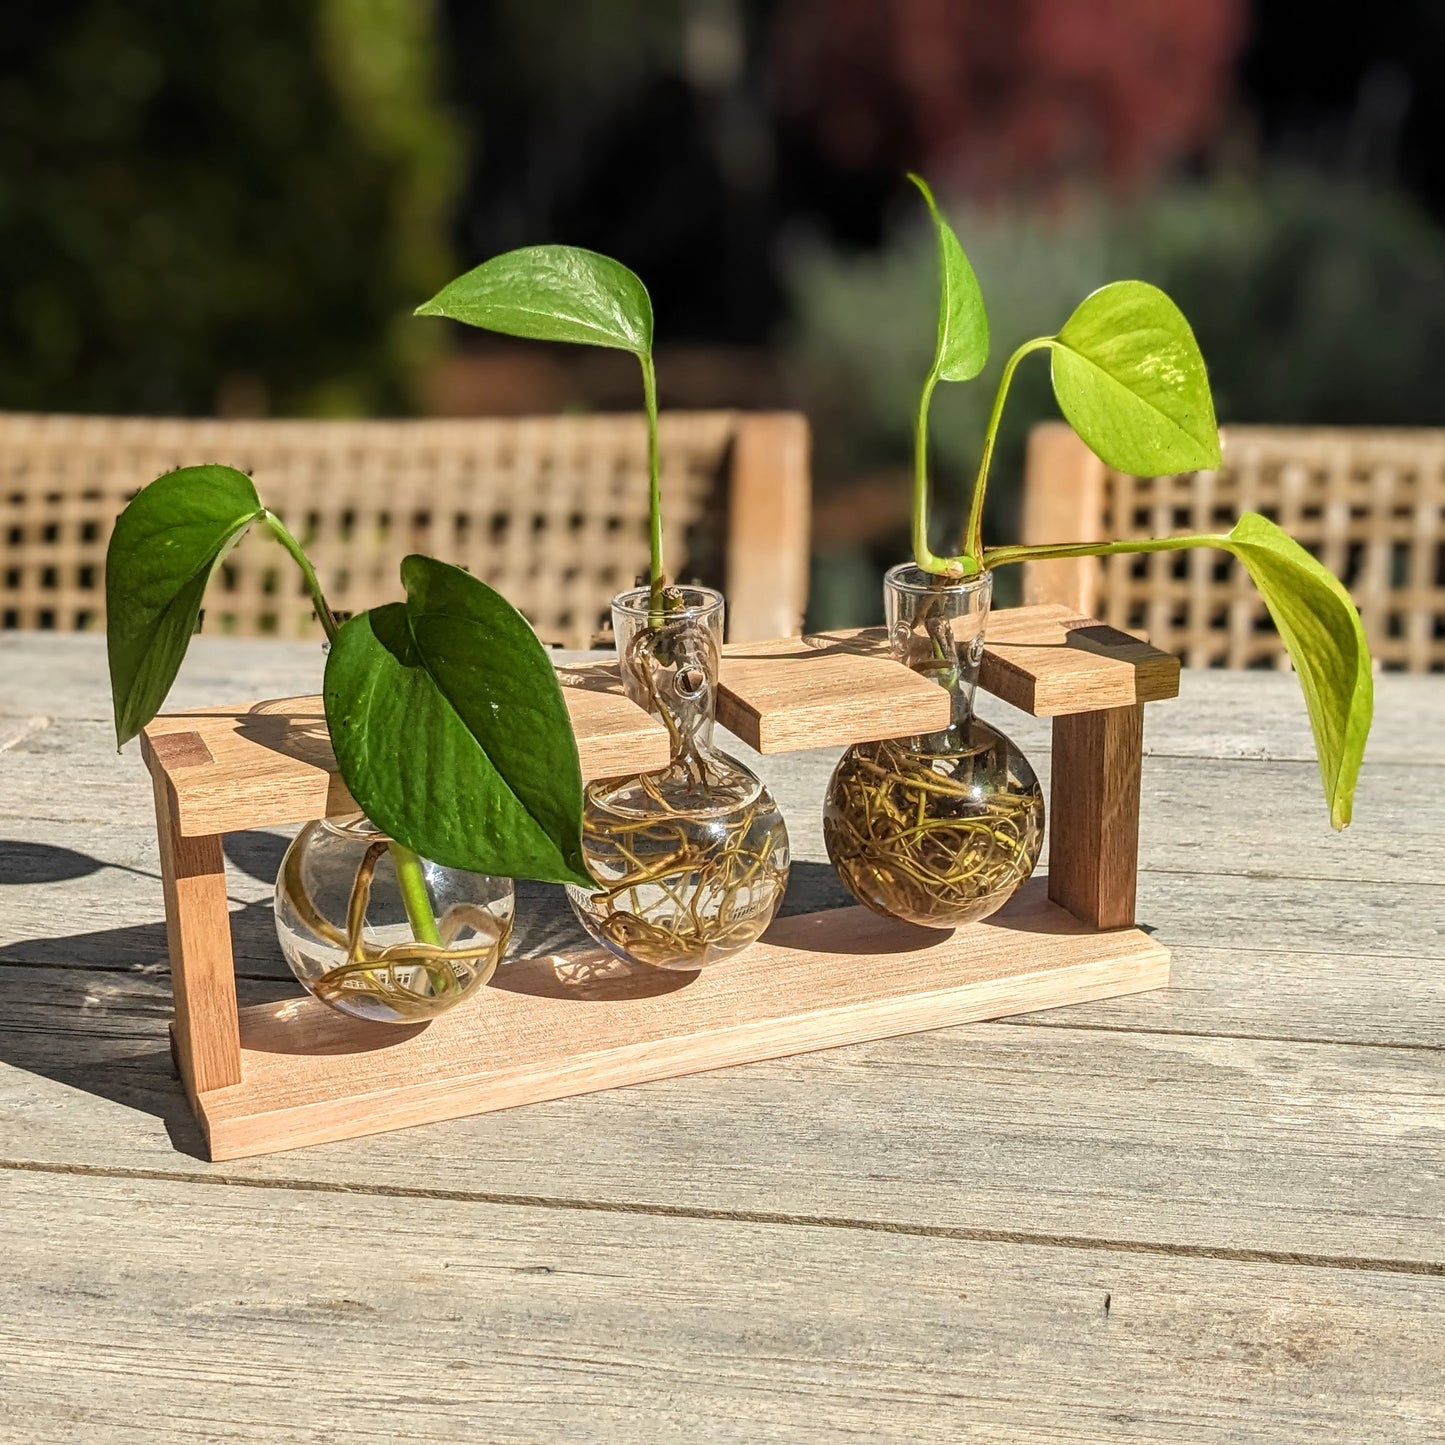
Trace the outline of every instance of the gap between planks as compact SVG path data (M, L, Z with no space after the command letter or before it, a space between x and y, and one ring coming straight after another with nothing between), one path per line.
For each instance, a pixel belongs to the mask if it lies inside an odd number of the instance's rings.
M977 1227L916 1224L838 1216L582 1199L460 1190L230 1175L217 1165L208 1172L64 1164L0 1159L0 1168L11 1172L188 1184L211 1187L441 1201L568 1212L597 1213L698 1221L831 1229L970 1242L1214 1260L1223 1262L1334 1269L1428 1277L1445 1277L1445 1261L1424 1261L1253 1248L1200 1245Z

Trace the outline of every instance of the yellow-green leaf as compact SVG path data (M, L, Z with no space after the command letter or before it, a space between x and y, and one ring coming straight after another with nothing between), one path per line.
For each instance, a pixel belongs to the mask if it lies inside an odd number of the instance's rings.
M1255 583L1278 630L1300 680L1310 718L1322 780L1333 826L1341 829L1350 823L1355 789L1373 713L1373 683L1368 648L1359 615L1346 589L1321 563L1271 521L1257 513L1245 513L1221 544L1239 558Z
M937 237L940 279L940 302L934 371L939 378L949 381L964 381L976 377L986 364L989 351L989 329L986 309L978 279L955 233L941 214L929 186L920 176L910 173L909 178L917 187L927 203Z
M1163 291L1144 282L1128 280L1108 284L1085 298L1053 340L1051 365L1055 394L1063 414L1080 437L1110 468L1133 475L1156 476L1219 466L1220 456L1217 424L1204 361L1186 317Z

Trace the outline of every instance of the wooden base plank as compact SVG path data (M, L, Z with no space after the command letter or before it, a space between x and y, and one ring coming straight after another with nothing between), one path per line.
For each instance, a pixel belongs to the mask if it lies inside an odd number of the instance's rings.
M1039 878L992 918L947 934L897 924L859 907L798 916L777 922L760 943L729 963L695 975L630 970L601 951L539 957L504 966L483 998L416 1030L358 1023L306 997L241 1011L242 1083L195 1095L196 1110L215 1160L244 1157L830 1047L1138 992L1168 984L1169 951L1139 930L1096 932L1050 902Z

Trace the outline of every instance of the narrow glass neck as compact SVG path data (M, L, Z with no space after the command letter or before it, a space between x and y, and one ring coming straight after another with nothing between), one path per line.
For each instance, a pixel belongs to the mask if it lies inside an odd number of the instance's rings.
M723 620L723 598L710 588L670 589L674 602L659 619L650 613L648 589L637 589L614 598L612 609L621 675L626 692L633 701L664 723L670 734L673 762L685 761L711 751L716 711L716 694Z
M984 634L991 599L992 575L986 572L964 581L946 581L907 564L892 568L885 577L884 596L889 639L895 657L916 672L930 678L949 691L952 701L952 721L955 726L971 719L983 648Z

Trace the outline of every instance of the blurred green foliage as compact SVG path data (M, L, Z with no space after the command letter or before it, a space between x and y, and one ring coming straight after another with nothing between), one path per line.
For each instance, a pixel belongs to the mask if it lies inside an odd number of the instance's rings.
M998 376L1008 355L1024 339L1057 331L1082 296L1108 280L1134 276L1165 288L1189 317L1207 361L1221 422L1445 425L1445 394L1432 361L1445 353L1445 234L1401 195L1332 176L1279 172L1250 185L1233 179L1167 189L1127 206L1098 202L1049 213L945 205L980 279L991 317L994 351L977 382L939 389L932 411L937 547L955 544ZM848 255L813 245L796 248L786 268L795 321L787 343L794 383L813 421L819 491L870 475L906 491L912 416L935 338L936 253L925 216L920 214L878 253ZM1024 362L1013 385L991 478L985 534L992 545L1013 540L1026 430L1037 420L1056 416L1044 359ZM828 625L870 617L877 608L875 591L856 552L835 562L854 580L834 587L819 577L813 621ZM884 541L901 558L907 537Z
M433 329L406 323L411 309L453 270L447 243L459 158L455 131L435 100L436 24L433 0L244 0L178 5L162 0L59 0L49 7L24 7L5 17L0 97L0 407L202 414L213 409L328 414L406 409L419 365L438 340Z

